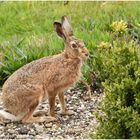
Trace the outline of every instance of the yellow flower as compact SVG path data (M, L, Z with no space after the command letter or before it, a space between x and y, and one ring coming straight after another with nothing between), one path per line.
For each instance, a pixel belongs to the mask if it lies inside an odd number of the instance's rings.
M121 20L120 21L116 21L111 24L111 29L115 32L119 32L121 34L127 31L127 23L125 21Z
M111 44L108 42L106 42L102 41L98 46L98 48L105 49L111 48Z

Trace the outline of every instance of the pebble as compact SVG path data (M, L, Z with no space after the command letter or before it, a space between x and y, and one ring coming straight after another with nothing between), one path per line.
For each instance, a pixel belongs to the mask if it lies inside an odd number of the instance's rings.
M62 115L58 113L61 107L58 101L56 103L56 111L58 118L58 122L42 123L25 124L17 123L13 122L15 123L10 122L5 124L0 124L0 139L4 139L2 138L9 139L53 139L71 139L69 140L78 139L89 139L88 135L92 130L92 134L96 129L95 125L96 126L100 125L93 114L94 112L99 110L99 104L101 101L101 94L98 96L93 95L93 98L90 100L86 100L85 102L84 97L85 95L81 90L77 89L70 89L64 94L67 98L67 105L68 109L74 111L74 115L69 116L65 115ZM48 112L48 100L45 100L38 108L39 110L46 109L46 112ZM2 106L0 102L0 109L2 109Z
M17 139L29 139L33 137L29 135L27 135L23 134L25 135L23 135L19 134L21 135L17 135Z
M33 136L37 135L38 132L34 131L34 129L31 129L28 133L28 134Z
M36 131L40 133L44 131L43 125L39 125L36 127Z
M51 128L52 127L52 123L46 123L45 126L45 128Z
M27 134L29 131L30 130L25 127L22 127L17 130L19 134Z
M12 129L8 129L7 132L10 134L14 134L16 132Z
M35 138L38 139L43 139L44 137L40 135L36 135Z

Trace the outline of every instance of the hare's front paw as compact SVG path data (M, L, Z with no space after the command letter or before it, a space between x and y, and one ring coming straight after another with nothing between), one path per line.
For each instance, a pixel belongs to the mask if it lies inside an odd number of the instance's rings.
M40 117L31 117L30 119L26 120L22 120L22 123L37 123L48 122L46 123L50 122L57 121L57 119L53 117L49 116L44 116Z
M64 111L60 111L60 114L63 115L74 115L75 113L75 112L71 110L68 110Z
M45 110L39 110L35 111L33 115L34 117L43 116L48 116L48 110L44 109Z
M57 118L49 116L45 117L47 118L46 121L46 122L50 122L57 121Z

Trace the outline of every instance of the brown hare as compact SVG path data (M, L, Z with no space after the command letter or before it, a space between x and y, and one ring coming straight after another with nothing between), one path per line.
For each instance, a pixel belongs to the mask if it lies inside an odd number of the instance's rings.
M62 23L54 22L54 26L57 33L64 40L64 44L65 48L63 52L59 54L53 56L47 57L42 58L25 65L12 74L4 84L2 90L2 100L4 108L8 111L0 110L0 116L7 119L14 121L21 121L24 123L42 122L47 121L51 121L55 120L55 99L57 95L60 101L62 113L69 114L69 111L67 110L64 98L64 90L75 84L80 78L81 74L81 67L83 62L88 56L88 50L85 46L83 41L74 37L73 32L67 17L63 15L62 19ZM50 116L47 117L43 116L34 117L33 114L37 107L46 96L48 98L49 104Z

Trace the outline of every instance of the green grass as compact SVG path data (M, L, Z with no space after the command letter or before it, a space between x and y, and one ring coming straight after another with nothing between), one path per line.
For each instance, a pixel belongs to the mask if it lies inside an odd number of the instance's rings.
M113 39L110 35L110 26L113 21L119 20L130 21L135 24L140 24L140 2L108 2L104 4L101 2L69 2L67 6L62 2L0 2L0 52L3 57L0 57L0 84L2 85L5 80L17 69L23 65L33 60L46 56L61 52L63 49L63 40L59 39L54 31L53 26L53 22L60 19L62 15L67 15L71 19L71 23L74 29L76 36L82 38L86 43L91 55L95 54L94 53L94 48L102 41L110 41Z

